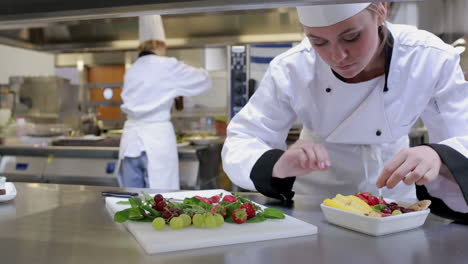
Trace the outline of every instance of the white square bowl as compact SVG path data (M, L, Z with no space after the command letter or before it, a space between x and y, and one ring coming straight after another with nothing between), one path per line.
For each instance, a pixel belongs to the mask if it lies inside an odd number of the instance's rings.
M333 224L359 232L374 236L377 236L389 234L416 228L423 225L430 211L429 209L407 213L399 215L394 215L386 217L373 217L362 215L328 206L321 203L321 208L327 221ZM396 202L400 205L407 206L405 202Z

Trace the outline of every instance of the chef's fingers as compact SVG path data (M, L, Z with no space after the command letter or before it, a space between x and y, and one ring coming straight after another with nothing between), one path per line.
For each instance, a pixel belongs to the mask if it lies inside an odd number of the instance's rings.
M295 155L298 158L299 162L301 168L308 168L308 165L309 159L307 155L307 154L303 148L299 148L301 149L295 149L293 150Z
M403 182L407 185L411 185L420 180L428 173L431 168L431 167L423 163L420 163L410 174L403 179Z
M391 189L396 186L399 182L411 172L414 170L417 164L414 162L407 160L400 166L396 169L388 179L385 184L387 188Z
M429 182L434 179L438 176L439 172L437 169L433 168L431 168L422 178L415 182L418 185L423 185Z
M302 168L308 169L312 169L316 168L316 165L315 165L317 157L315 152L314 149L314 145L312 144L313 145L309 145L302 148L304 152L307 156L308 159L307 166Z
M319 144L317 144L314 146L314 150L317 158L316 159L316 165L319 169L324 170L326 170L328 167L330 163L329 161L328 154L323 145Z
M398 168L405 162L407 157L407 153L403 150L404 151L401 151L392 158L387 164L384 168L381 174L377 180L376 185L379 188L385 187L388 180L397 169Z

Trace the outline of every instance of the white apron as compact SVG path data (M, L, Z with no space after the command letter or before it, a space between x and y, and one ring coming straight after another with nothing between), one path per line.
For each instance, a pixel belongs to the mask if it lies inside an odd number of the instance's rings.
M390 144L386 143L380 144L351 144L331 143L326 141L315 133L307 129L303 129L299 138L317 143L323 144L329 155L331 163L331 167L326 171L315 171L303 176L296 177L294 188L295 193L318 195L322 197L328 197L331 193L347 195L354 194L349 191L360 192L371 192L378 196L378 190L375 185L376 182L383 165L402 149L408 147L409 143L408 137L402 137L394 143ZM400 184L391 190L385 188L381 190L384 197L407 201L415 201L415 187Z
M132 120L126 120L124 130L120 145L119 159L123 159L127 155L128 151L126 151L130 144L141 144L148 158L148 172L149 188L158 189L164 189L179 190L178 155L175 134L172 123L168 121L156 122L150 123Z

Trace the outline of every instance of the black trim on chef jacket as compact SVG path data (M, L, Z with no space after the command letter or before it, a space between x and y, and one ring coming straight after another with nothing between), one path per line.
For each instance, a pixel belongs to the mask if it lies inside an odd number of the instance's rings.
M388 79L390 67L391 59L392 59L393 49L394 40L393 36L389 30L385 29L388 33L388 38L384 46L385 62L385 80L384 87L383 91L386 92L389 90L387 85L388 83ZM339 74L332 70L333 74L339 79L344 82L346 82L346 78L343 77L339 75ZM379 33L382 34L382 28L379 28ZM326 89L331 89L329 88L328 88Z
M153 52L149 51L141 51L138 56L139 58L147 55L157 55Z
M438 154L441 160L449 170L458 184L463 194L466 203L468 204L468 158L452 148L442 144L429 144L428 146L434 149ZM462 213L453 210L448 206L439 198L430 195L426 187L416 185L416 192L418 200L425 200L423 199L431 200L431 207L430 205L431 212L439 216L453 220L457 223L464 224L468 224L468 213Z
M250 174L250 178L253 182L256 190L266 196L274 198L285 201L291 201L294 195L292 188L295 181L295 177L290 177L283 179L272 177L272 173L274 165L285 151L277 149L271 149L273 150L266 151L257 161L253 167Z

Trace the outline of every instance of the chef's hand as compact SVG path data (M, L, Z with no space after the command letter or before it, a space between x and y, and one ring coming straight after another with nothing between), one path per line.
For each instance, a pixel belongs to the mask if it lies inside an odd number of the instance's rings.
M283 178L295 176L301 176L315 170L327 170L331 163L328 154L323 145L303 140L298 140L283 154L273 167L273 177L279 178Z
M442 163L437 153L431 148L427 146L418 146L402 150L397 154L396 154L385 167L382 172L376 183L377 188L381 188L385 186L390 189L396 186L401 181L408 185L411 185L415 183L418 185L423 185L437 178Z

